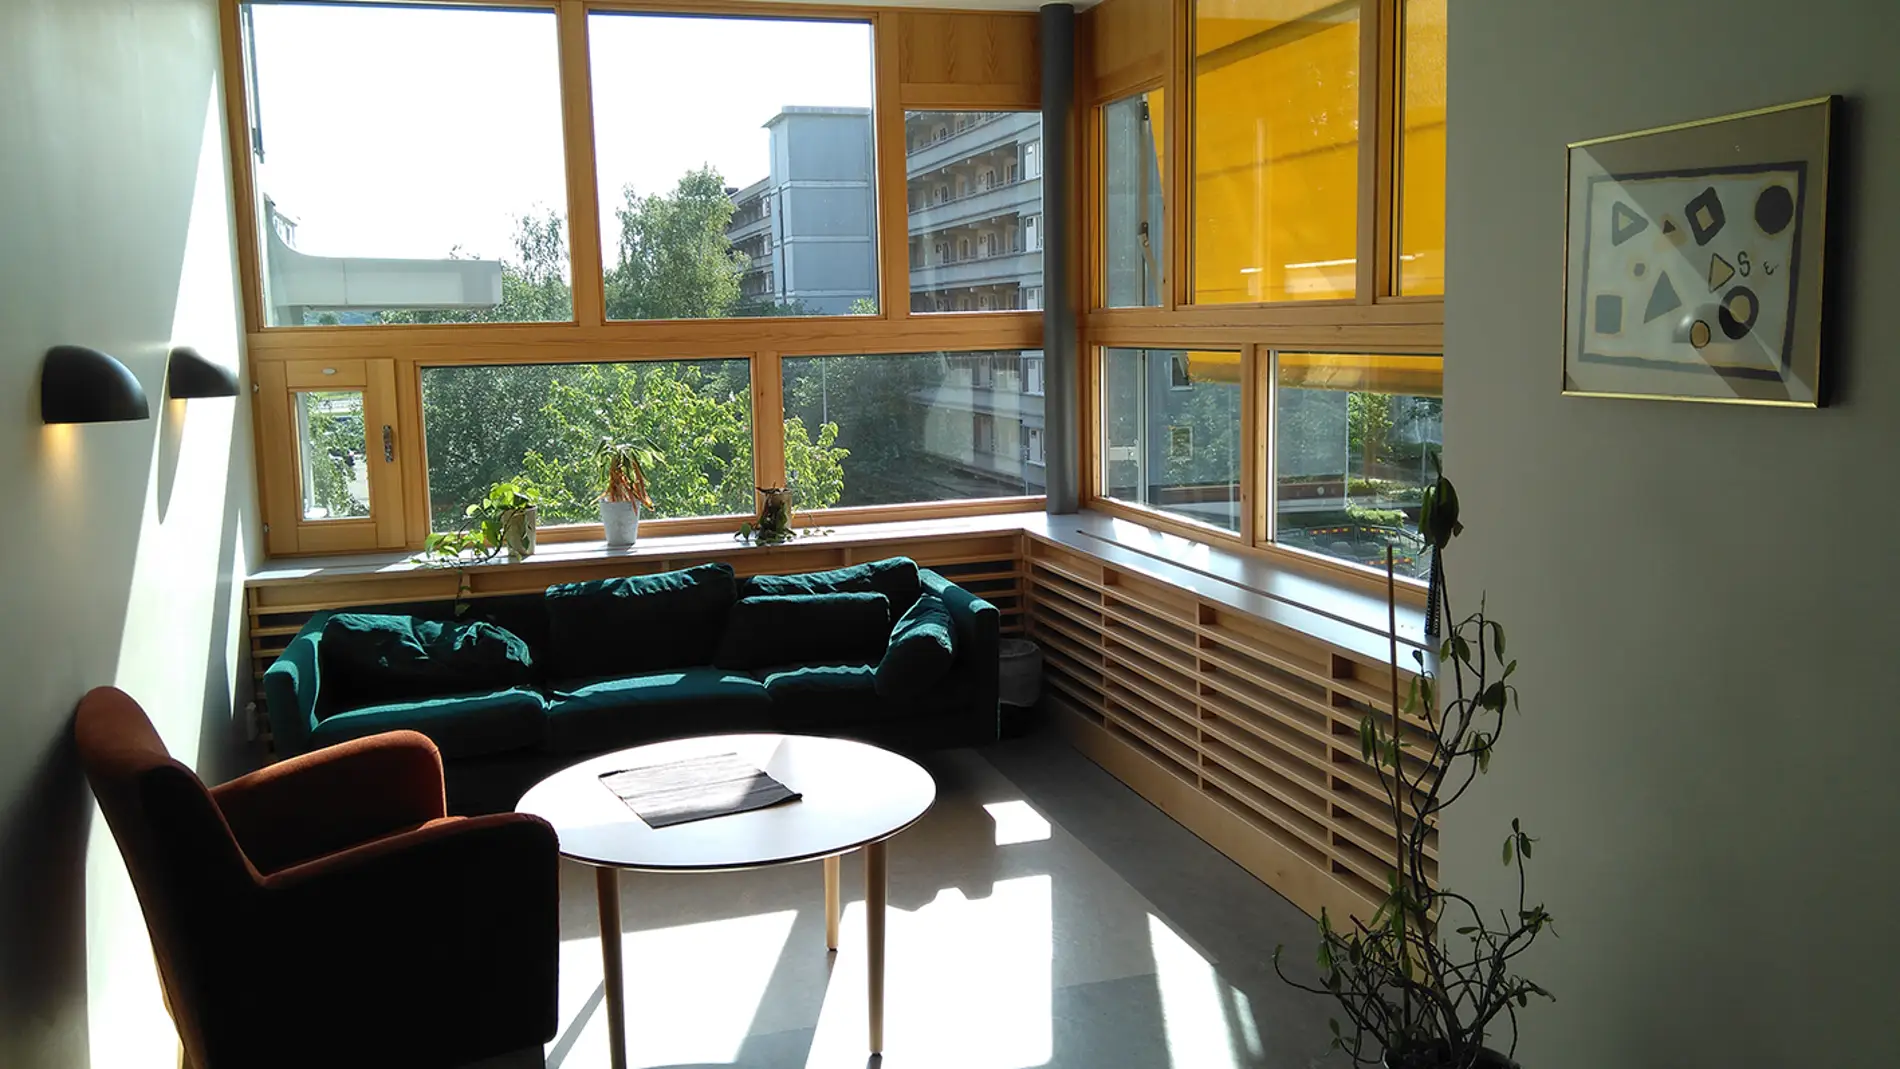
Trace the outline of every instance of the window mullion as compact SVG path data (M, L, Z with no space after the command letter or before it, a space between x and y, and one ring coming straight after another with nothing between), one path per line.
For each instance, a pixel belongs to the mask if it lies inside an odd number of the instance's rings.
M576 322L587 328L605 324L604 260L597 185L587 9L583 0L562 0L556 13L559 25L561 84L571 288Z

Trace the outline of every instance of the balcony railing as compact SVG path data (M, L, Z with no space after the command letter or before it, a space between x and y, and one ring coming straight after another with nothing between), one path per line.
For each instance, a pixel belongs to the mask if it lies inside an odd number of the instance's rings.
M910 151L907 160L907 173L910 178L939 169L947 164L986 152L1012 141L1040 139L1040 112L1007 112L978 123L946 138Z
M1043 253L1039 250L1001 253L993 256L979 256L911 267L911 291L916 292L952 287L964 287L1011 282L1016 282L1026 286L1042 285Z
M943 202L925 205L911 211L909 217L909 232L913 237L980 220L1010 214L1036 214L1042 211L1042 190L1040 177L1003 183Z

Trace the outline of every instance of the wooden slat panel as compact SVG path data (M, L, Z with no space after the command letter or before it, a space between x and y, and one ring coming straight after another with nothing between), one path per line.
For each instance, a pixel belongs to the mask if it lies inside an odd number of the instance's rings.
M1026 547L1029 629L1045 646L1060 724L1086 753L1310 912L1322 907L1363 916L1379 898L1397 841L1391 808L1376 803L1383 793L1377 772L1360 759L1358 725L1367 713L1390 715L1390 668L1303 634L1069 548L1046 545L1031 537ZM1426 738L1409 724L1404 735L1417 744ZM1435 865L1435 832L1427 859Z

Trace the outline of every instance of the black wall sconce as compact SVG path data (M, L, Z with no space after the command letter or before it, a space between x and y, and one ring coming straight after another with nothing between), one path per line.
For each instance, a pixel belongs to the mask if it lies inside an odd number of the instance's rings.
M207 360L193 348L180 346L170 350L167 377L167 393L173 399L236 397L240 391L236 371Z
M48 350L43 363L41 399L42 419L45 424L79 423L142 420L151 415L147 397L136 376L120 360L92 348L61 345Z

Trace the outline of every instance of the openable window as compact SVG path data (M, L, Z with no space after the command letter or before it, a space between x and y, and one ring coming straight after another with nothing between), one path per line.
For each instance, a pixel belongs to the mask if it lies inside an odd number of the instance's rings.
M1443 357L1298 353L1279 353L1275 359L1274 540L1280 545L1382 570L1388 546L1401 576L1424 578L1429 562L1417 528L1422 491L1432 480L1431 456L1441 451Z
M1166 261L1164 216L1162 92L1155 90L1133 94L1105 105L1102 110L1103 142L1102 266L1104 307L1159 306L1162 302Z
M786 473L799 510L1040 495L1046 491L1040 449L1044 397L1030 388L1041 384L1041 351L973 351L786 358L782 363ZM1032 437L1038 451L1031 461Z

